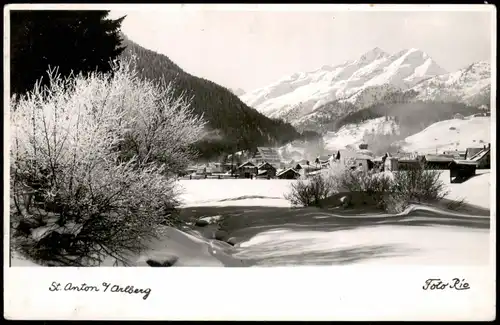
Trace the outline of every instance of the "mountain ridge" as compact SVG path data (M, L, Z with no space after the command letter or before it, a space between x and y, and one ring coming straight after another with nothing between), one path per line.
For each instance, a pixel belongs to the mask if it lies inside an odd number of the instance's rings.
M402 93L408 93L407 100L434 101L462 102L472 105L489 104L491 67L487 61L481 61L454 72L449 72L441 67L425 52L415 48L406 49L390 54L377 47L357 58L332 67L325 64L322 68L309 72L295 73L267 86L246 93L241 99L267 116L282 119L301 129L310 116L314 121L315 113L320 113L328 103L352 103L352 110L358 110L379 103L392 96L398 96ZM330 112L335 117L349 112ZM313 120L308 124L314 124Z

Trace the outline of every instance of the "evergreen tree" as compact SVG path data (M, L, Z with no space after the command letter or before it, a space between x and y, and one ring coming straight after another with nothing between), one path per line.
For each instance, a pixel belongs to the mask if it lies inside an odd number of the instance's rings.
M42 84L47 82L47 69L52 68L57 68L57 72L62 76L93 71L110 72L110 61L117 57L124 49L121 45L120 30L124 17L114 20L107 18L109 11L100 11L88 10L84 11L64 10L12 10L10 14L10 22L11 94L22 94L33 88L36 81L43 77Z

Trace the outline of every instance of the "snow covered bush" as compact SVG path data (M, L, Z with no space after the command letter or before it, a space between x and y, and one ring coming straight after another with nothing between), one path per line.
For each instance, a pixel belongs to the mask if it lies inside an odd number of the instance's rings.
M356 169L358 170L345 170L344 173L340 174L338 182L346 192L354 192L367 191L372 182L371 183L371 179L370 174L362 170Z
M301 206L305 207L310 206L321 206L321 201L327 198L334 193L333 187L328 178L321 174L318 174L308 179L299 179L291 184L291 191L283 196L295 206Z
M357 170L346 170L346 172L341 175L340 183L342 188L347 190L347 192L362 192L374 202L378 208L385 209L385 203L384 199L387 193L391 190L392 184L391 178L386 173L379 173L372 170L371 171Z
M325 173L316 175L309 180L300 180L292 184L292 190L286 197L293 205L308 206L320 206L323 200L337 193L356 193L363 203L371 202L378 208L393 213L401 212L412 203L435 203L447 197L446 185L440 179L440 172L426 169L424 165L417 166L409 170L386 172L367 171L360 169L351 170L342 164L334 163Z
M424 163L406 170L379 173L372 171L349 171L344 174L341 182L342 186L350 192L363 192L372 199L376 203L378 207L388 212L395 213L401 212L405 209L412 203L435 203L445 198L448 194L446 186L440 179L440 171L426 169Z
M80 75L63 79L52 71L48 86L42 88L38 85L24 97L11 99L10 175L12 207L11 217L17 221L15 245L31 258L41 261L57 260L62 265L98 265L109 255L122 263L126 263L126 253L139 253L144 247L144 240L155 236L158 224L176 224L173 214L177 205L177 193L172 175L193 158L188 146L202 137L204 122L190 112L188 101L183 97L173 97L171 85L161 85L137 78L132 61L116 61L110 74L94 73L86 76Z
M290 192L285 195L285 199L289 200L294 206L321 206L322 201L339 191L341 176L346 171L342 164L335 163L328 169L311 177L303 177L295 182L292 183Z
M342 180L347 172L347 168L344 164L337 161L330 164L330 165L326 171L323 175L328 181L328 183L332 189L332 191L338 192L344 190L342 187Z
M425 164L420 164L405 170L397 171L393 172L393 177L391 190L392 200L400 201L402 208L400 209L404 209L411 203L435 203L447 197L449 193L445 184L440 178L441 171L437 170L430 170L425 168Z

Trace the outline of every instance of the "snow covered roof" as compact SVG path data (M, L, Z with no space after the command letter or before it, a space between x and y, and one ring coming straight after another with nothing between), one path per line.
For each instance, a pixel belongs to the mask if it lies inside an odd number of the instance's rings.
M264 162L257 166L258 169L260 169L267 166L268 167L275 168L274 166L266 161L267 162Z
M471 148L467 148L466 151L467 156L472 157L483 151L486 148L482 147L469 147Z
M467 152L464 150L459 150L461 151L457 150L454 151L452 150L448 151L444 151L443 154L448 155L463 155Z
M453 156L445 155L426 155L424 156L426 161L439 162L449 162L453 161L454 157Z
M282 176L280 175L287 173L285 172L291 171L298 175L299 175L301 174L294 169L292 168L288 168L286 169L285 169L281 171L276 175L277 177Z
M458 164L467 165L477 165L477 162L476 161L466 160L454 160L452 161Z
M488 149L485 149L479 152L470 158L470 160L474 161L478 161L482 158L488 153L490 152L490 151L489 147Z
M257 168L254 164L248 161L244 163L239 166L238 165L238 169L244 167L253 167Z

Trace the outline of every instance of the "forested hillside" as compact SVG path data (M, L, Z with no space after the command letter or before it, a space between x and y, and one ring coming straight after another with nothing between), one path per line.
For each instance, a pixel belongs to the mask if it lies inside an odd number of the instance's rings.
M268 118L245 104L228 89L208 80L191 75L184 71L166 56L144 48L123 36L126 48L122 55L126 57L135 56L138 70L141 77L159 81L173 82L177 93L185 92L187 96L193 98L192 105L194 112L203 116L208 123L207 137L201 142L197 143L196 148L200 153L202 158L216 158L224 154L236 151L250 149L257 146L270 145L279 145L303 137L291 125L280 120Z

